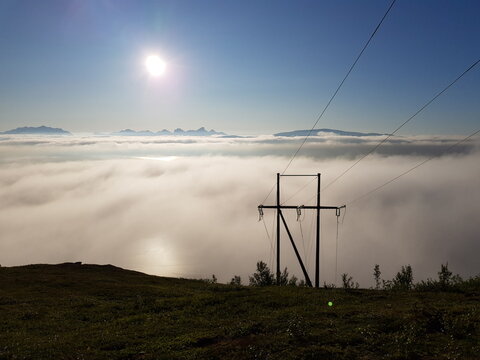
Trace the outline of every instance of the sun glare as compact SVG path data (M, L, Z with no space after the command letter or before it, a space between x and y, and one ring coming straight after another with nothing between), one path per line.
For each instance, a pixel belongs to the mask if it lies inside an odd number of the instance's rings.
M151 55L146 58L145 63L146 68L148 72L151 76L156 77L163 75L165 72L166 67L166 63L161 58L156 55Z

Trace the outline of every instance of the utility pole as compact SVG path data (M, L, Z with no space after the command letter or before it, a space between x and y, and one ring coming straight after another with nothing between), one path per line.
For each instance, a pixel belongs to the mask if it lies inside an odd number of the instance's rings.
M282 221L300 266L304 275L306 284L312 288L312 283L309 277L307 270L304 265L284 216L282 210L294 209L298 211L298 209L312 210L316 210L317 223L316 230L316 248L315 279L315 287L319 289L320 283L320 210L335 210L336 216L340 216L340 209L346 208L346 205L339 206L321 206L320 199L321 174L319 172L315 175L282 175L277 172L277 190L276 205L259 205L258 208L260 216L263 216L263 209L276 209L277 225L277 244L276 269L277 285L279 285L281 276L280 263L280 221ZM298 206L286 205L282 205L280 201L280 178L288 176L317 176L317 192L316 196L317 200L316 206L308 206L302 205Z
M280 285L280 277L281 273L280 266L280 204L280 173L277 173L277 226L277 259L276 263L277 267L276 272L277 285Z
M316 253L315 274L315 287L319 289L319 283L320 261L320 188L321 182L320 173L318 173L317 176L317 204L316 215L317 219L316 234Z

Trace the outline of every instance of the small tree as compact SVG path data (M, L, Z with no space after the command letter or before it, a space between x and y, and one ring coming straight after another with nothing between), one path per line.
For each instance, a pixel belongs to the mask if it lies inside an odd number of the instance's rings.
M358 282L354 283L352 280L354 279L346 273L345 272L342 276L343 288L346 289L350 289L359 288L359 286Z
M295 275L291 275L293 276L288 280L288 285L291 286L297 286L297 283L298 279Z
M262 261L258 261L260 262L257 262L257 270L253 275L249 277L249 284L252 286L269 286L274 284L274 276L268 267L267 264Z
M212 278L200 279L202 281L206 283L212 284L216 284L217 282L217 277L213 274L212 273Z
M236 275L235 275L231 280L229 284L231 285L240 286L241 284L241 277Z
M381 277L380 279L381 273L380 268L378 264L375 264L374 268L374 272L373 274L375 282L375 289L378 290L380 289L381 283Z
M382 280L382 288L385 290L391 290L393 286L393 282L390 280Z
M286 266L284 270L280 275L279 284L280 286L284 286L289 284L289 278L288 280L289 274Z
M392 282L392 287L393 289L402 290L409 290L412 288L413 282L413 273L411 265L406 265L408 266L402 266L401 271L397 273L395 277Z
M441 287L442 291L451 285L452 272L448 270L448 261L445 265L441 264L441 269L439 273L438 271L440 289Z
M336 285L332 283L326 283L325 280L323 285L324 289L335 289L336 287Z

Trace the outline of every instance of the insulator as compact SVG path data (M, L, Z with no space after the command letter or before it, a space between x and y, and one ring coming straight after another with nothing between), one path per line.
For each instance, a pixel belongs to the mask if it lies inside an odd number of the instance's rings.
M263 208L258 207L260 208L258 208L259 214L259 220L257 221L261 221L262 220L264 215Z
M297 220L298 222L301 216L301 207L297 207L296 209L297 215Z

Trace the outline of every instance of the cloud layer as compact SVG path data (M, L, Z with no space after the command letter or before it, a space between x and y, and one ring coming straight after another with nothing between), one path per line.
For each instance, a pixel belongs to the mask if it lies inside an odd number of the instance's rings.
M38 138L10 137L0 141L2 156L0 174L0 265L77 261L113 264L154 274L170 276L205 277L214 273L222 281L228 281L235 273L245 278L254 271L256 261L262 259L273 265L272 246L256 210L275 182L275 174L284 168L298 140L264 137L249 139L187 139L168 141L162 139L84 137L67 138ZM349 206L343 222L339 227L337 274L348 272L363 286L372 286L372 266L378 262L386 278L391 278L401 265L412 264L416 279L435 276L441 263L449 262L451 269L466 276L480 273L477 255L480 251L478 213L480 168L478 147L471 143L457 149L454 154L440 156L391 185ZM321 195L325 205L340 205L349 202L409 168L431 154L441 154L456 138L407 138L400 143L391 142L381 154L369 157ZM375 140L366 139L359 143L333 137L308 144L303 154L293 163L291 173L322 173L323 184L327 184L351 164L351 159L366 149ZM325 210L322 214L322 234L321 281L335 282L336 217L333 212ZM287 217L298 246L313 277L313 213L302 214L302 222L297 222L295 214L290 212ZM302 277L286 235L282 233L282 266ZM284 178L282 182L282 198L286 200L310 179ZM315 183L311 182L288 203L297 205L306 204L315 196ZM272 238L273 212L265 211L265 223ZM272 203L275 197L271 196L264 203Z

